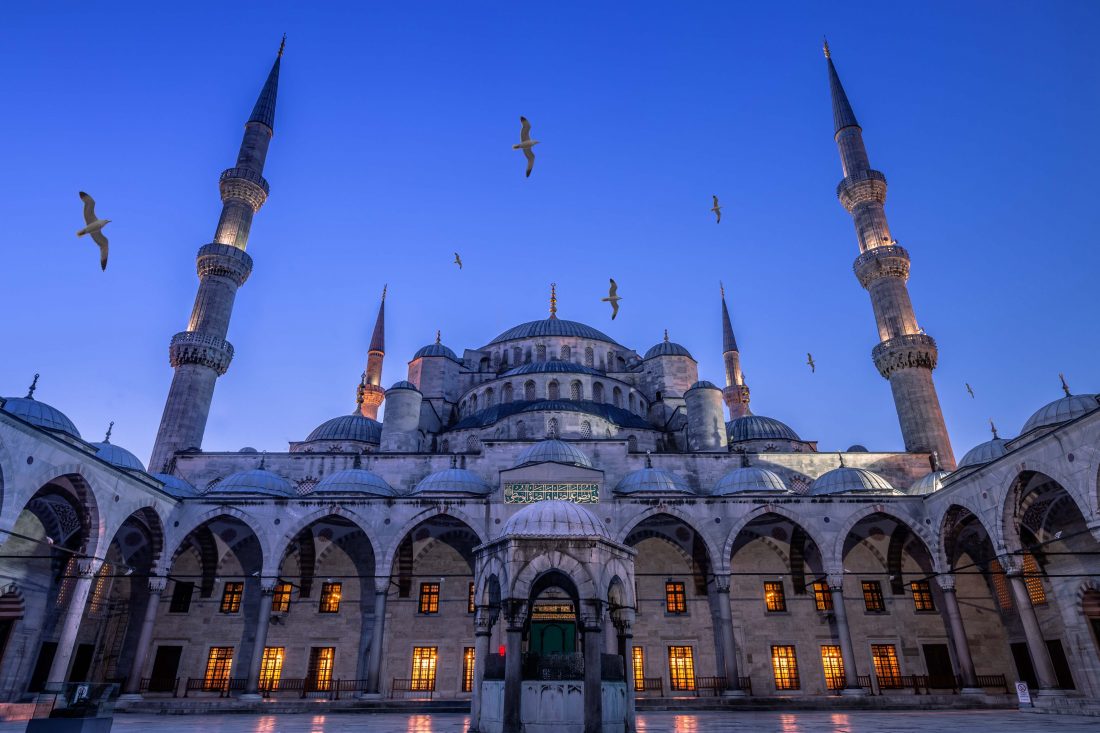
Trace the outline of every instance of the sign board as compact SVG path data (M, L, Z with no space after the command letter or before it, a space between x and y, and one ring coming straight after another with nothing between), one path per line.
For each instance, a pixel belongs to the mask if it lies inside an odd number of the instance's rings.
M89 685L85 684L82 684L75 687L74 693L71 701L72 705L78 703L88 698L89 692Z
M1016 681L1015 687L1019 702L1022 705L1032 705L1029 689L1027 682L1021 681Z
M598 484L592 483L506 483L504 487L504 498L506 503L523 504L546 500L556 500L569 501L581 504L594 504L599 502L599 489Z

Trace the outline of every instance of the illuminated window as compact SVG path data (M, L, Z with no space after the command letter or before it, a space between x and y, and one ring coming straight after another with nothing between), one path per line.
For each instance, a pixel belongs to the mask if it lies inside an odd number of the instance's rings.
M673 691L689 691L695 689L693 650L691 646L668 646L670 675L670 686Z
M643 647L637 646L633 646L632 651L632 667L634 687L635 691L644 691L644 654Z
M462 687L462 692L471 692L473 687L475 656L475 649L472 647L465 647L463 652Z
M224 689L228 684L233 655L233 647L211 647L209 651L208 660L203 682L203 689L207 691Z
M776 690L800 690L800 682L794 645L785 646L772 646L772 661Z
M319 608L319 613L338 613L342 594L342 584L338 582L327 582L322 584Z
M425 614L437 614L439 611L439 605L440 583L421 583L420 590L418 608L418 613Z
M335 647L312 647L307 670L307 689L317 691L328 690L331 682L334 663Z
M289 611L291 596L291 584L287 582L279 582L274 586L272 601L272 611L276 613L285 613Z
M900 670L895 646L888 644L871 644L872 655L875 672L881 688L901 688Z
M881 588L881 583L878 581L862 581L862 588L865 605L865 610L870 613L881 613L885 612L885 606Z
M833 610L833 601L831 591L826 583L822 581L817 581L813 583L813 589L815 605L817 611L825 612Z
M110 578L108 572L110 566L105 562L96 573L95 580L91 594L89 611L96 614L105 610Z
M685 585L683 582L670 582L665 583L666 603L666 612L669 614L674 614L678 615L687 613Z
M787 610L785 600L784 588L782 581L770 581L764 583L764 594L766 610L769 612L784 612Z
M77 572L77 565L75 557L70 557L65 567L63 574L56 601L57 607L63 607L67 604L68 599L72 592L72 588L74 581L74 577Z
M471 581L468 586L468 605L467 612L471 614L476 613L475 590L475 583Z
M913 597L915 611L922 612L928 612L935 611L935 606L929 581L914 581L910 584Z
M263 691L269 691L278 689L285 653L285 647L265 647L262 659L259 680L259 688Z
M194 582L174 581L173 591L169 607L169 612L174 613L188 613L195 586Z
M415 691L434 691L435 687L437 652L437 647L414 647L413 651L411 689Z
M822 663L827 686L827 689L834 690L841 689L845 687L844 665L840 647L835 645L822 645L821 650Z
M227 582L224 586L220 607L220 613L239 613L243 594L244 582Z
M1011 595L1007 580L1001 565L996 559L990 561L989 569L996 597L999 605L1002 610L1007 610L1012 608L1012 602Z
M1025 554L1023 557L1023 576L1030 600L1033 605L1039 605L1046 604L1047 600L1041 579L1041 571L1033 555Z

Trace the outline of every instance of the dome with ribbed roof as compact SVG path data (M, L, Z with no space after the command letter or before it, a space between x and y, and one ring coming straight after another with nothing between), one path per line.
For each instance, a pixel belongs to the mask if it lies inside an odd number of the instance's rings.
M413 355L413 360L424 357L444 357L457 362L461 361L457 356L454 351L439 342L427 345L421 348Z
M542 337L569 337L601 341L616 345L614 340L600 331L583 323L552 317L547 319L532 321L518 325L502 333L491 341L490 345L512 340Z
M693 493L682 478L668 471L647 467L633 472L624 477L614 489L614 493L622 495L647 494L689 494Z
M611 535L605 526L592 511L574 502L555 500L546 500L533 503L523 508L505 522L502 532L502 536L541 538L590 538L597 537L611 541Z
M259 468L232 474L216 484L211 490L212 493L241 493L260 494L283 497L295 495L295 490L287 480L272 472Z
M414 391L419 392L419 389L415 385L410 382L406 380L402 380L395 383L391 386L387 392L393 390L401 390L401 389Z
M126 469L130 469L144 472L146 469L143 463L132 453L125 449L105 441L91 444L97 448L96 456L101 459L115 466Z
M812 483L809 490L810 496L820 496L837 494L871 492L877 493L896 494L900 493L884 478L875 472L866 469L842 466L822 474Z
M194 497L199 494L198 490L191 484L183 478L168 474L158 473L151 475L164 484L164 490L170 494L178 498Z
M666 340L651 347L644 355L643 359L649 359L661 356L680 356L693 358L689 351L683 345Z
M317 483L309 494L332 493L351 493L387 497L397 496L397 491L378 475L368 470L352 468L335 472L327 476Z
M1079 394L1075 395L1068 395L1049 403L1038 410L1030 417L1021 430L1020 435L1024 435L1036 429L1058 425L1072 420L1096 409L1100 404L1097 400L1097 396L1092 394Z
M2 410L42 429L63 433L80 439L80 434L75 425L64 413L46 403L36 400L31 397L14 397L5 399Z
M721 391L719 387L713 383L709 381L705 380L699 380L690 386L687 391L698 389L711 389Z
M727 423L727 429L728 439L730 443L752 440L784 440L801 441L800 437L791 428L781 421L768 417L750 414L733 419Z
M978 466L987 464L1005 455L1007 451L1005 440L997 437L979 444L967 452L958 463L958 468Z
M735 469L727 473L717 482L712 493L719 496L746 493L769 492L792 493L778 474L765 468L750 466L743 466Z
M501 376L506 377L544 373L572 373L585 374L603 377L603 373L591 367L564 360L553 360L524 364L504 372Z
M357 412L349 415L343 415L326 421L312 431L306 439L306 442L318 440L337 441L354 441L377 444L380 442L382 426L380 422L363 416ZM250 451L242 450L242 452L254 452L254 449Z
M943 487L943 479L950 475L948 471L938 470L940 471L932 471L919 479L911 485L907 493L911 495L927 495L939 490Z
M553 439L538 442L524 449L519 455L516 466L520 466L537 463L550 462L592 468L592 463L588 456L578 448L563 441Z
M418 483L413 492L414 494L427 493L458 493L477 496L485 496L492 493L493 489L474 473L465 469L454 467L430 474Z

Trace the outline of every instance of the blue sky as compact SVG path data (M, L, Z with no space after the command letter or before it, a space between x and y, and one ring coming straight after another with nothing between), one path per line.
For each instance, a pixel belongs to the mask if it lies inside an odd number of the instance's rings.
M407 358L439 330L453 349L481 346L510 325L546 316L549 282L558 282L560 316L592 324L640 352L659 341L664 328L696 356L703 379L722 380L718 280L724 280L756 412L780 418L827 451L859 442L884 451L902 447L890 392L868 357L877 337L869 301L851 272L857 244L851 221L834 196L841 169L834 143L821 36L826 33L876 167L888 175L890 228L914 259L910 286L919 321L941 346L936 380L957 455L988 436L988 417L1013 436L1033 410L1059 396L1058 372L1065 372L1075 392L1097 392L1094 287L1097 269L1100 72L1093 51L1100 24L1100 4L1088 2L856 3L526 3L184 4L25 4L8 8L0 32L0 63L6 70L0 187L5 227L0 394L22 396L34 372L43 373L37 397L64 410L93 441L115 420L114 441L148 459L170 378L167 341L186 325L195 292L194 252L212 238L220 209L216 176L234 162L242 128L284 33L289 35L267 174L273 193L252 227L253 276L239 293L229 335L238 355L216 391L204 448L282 450L325 419L351 411L380 292L389 283L385 384L405 378ZM82 224L78 189L93 193L110 224L111 262L101 274L94 245L73 235ZM533 121L539 160L525 181L522 155L511 150L521 113ZM624 299L616 322L599 300L614 276ZM712 193L726 206L720 226L708 212ZM464 271L451 265L453 250L463 253ZM815 375L803 363L809 350L818 362Z

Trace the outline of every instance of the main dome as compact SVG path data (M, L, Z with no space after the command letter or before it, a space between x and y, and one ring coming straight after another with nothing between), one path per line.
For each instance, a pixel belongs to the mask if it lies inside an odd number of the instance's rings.
M528 322L514 327L502 333L491 341L490 345L512 340L542 337L569 337L596 340L618 345L615 341L602 332L585 324L569 320L553 317L546 319Z
M592 463L588 456L576 447L562 441L553 439L541 441L526 448L519 455L516 465L521 466L528 464L550 462L592 468Z
M557 537L598 538L612 540L609 531L592 511L574 502L554 500L545 500L528 505L508 519L503 528L502 535L541 538Z
M28 397L20 398L14 397L5 399L2 409L7 412L20 418L27 422L44 429L64 433L80 439L80 434L73 422L59 410L47 404Z

